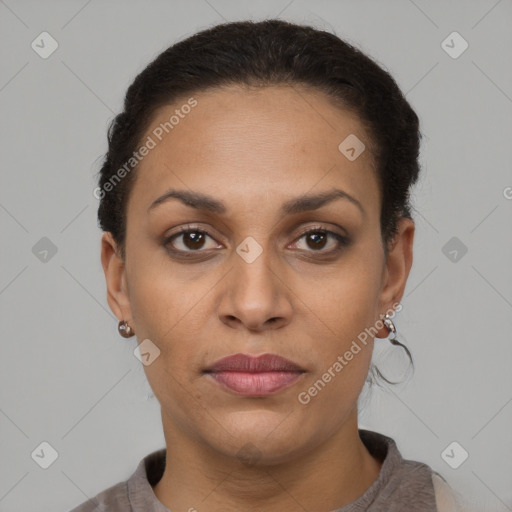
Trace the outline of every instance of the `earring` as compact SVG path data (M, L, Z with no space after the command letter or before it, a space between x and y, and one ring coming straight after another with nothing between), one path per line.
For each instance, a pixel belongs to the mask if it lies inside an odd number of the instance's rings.
M389 341L393 343L396 337L396 333L397 331L395 326L389 314L387 313L386 312L383 322L390 332L390 334Z
M129 338L133 336L135 334L132 328L128 325L127 321L124 320L119 322L118 326L118 330L120 335L125 338Z
M412 365L413 363L412 356L407 346L402 343L396 339L396 334L397 330L389 314L386 313L383 322L390 332L390 336L388 338L391 343L396 346L399 346L404 349Z

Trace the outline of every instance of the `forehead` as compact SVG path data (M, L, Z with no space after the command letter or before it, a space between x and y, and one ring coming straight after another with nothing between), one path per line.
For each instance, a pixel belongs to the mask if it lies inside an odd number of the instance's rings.
M379 195L368 136L357 116L336 106L322 93L310 88L283 85L258 88L232 86L195 93L157 111L141 142L151 141L154 146L138 165L136 182L129 201L147 207L168 188L190 189L215 195L228 204L238 199L241 204L248 199L281 202L287 198L311 191L323 191L338 186L368 204L369 209L376 204ZM367 147L354 161L349 160L338 148L341 142L354 135Z

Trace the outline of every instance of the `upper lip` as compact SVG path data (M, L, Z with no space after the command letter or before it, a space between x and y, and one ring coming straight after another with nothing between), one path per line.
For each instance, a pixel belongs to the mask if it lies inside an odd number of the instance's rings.
M209 372L230 371L249 372L264 372L279 371L302 372L306 371L293 362L276 354L263 354L259 356L252 356L248 354L237 353L220 359L204 371Z

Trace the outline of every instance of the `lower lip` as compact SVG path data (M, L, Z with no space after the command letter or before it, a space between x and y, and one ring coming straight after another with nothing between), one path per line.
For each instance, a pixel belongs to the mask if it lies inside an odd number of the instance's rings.
M252 372L220 371L218 372L212 372L208 374L217 382L226 388L240 395L247 396L266 396L274 394L290 386L298 380L303 374L303 372L281 372L277 371L269 372Z

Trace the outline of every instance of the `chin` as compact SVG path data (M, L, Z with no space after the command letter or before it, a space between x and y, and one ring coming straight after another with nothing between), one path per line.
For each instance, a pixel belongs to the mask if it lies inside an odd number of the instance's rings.
M212 431L208 431L209 444L226 456L236 458L246 465L273 465L285 462L292 459L295 453L307 451L307 439L297 436L297 432L300 432L300 424L283 426L285 415L273 413L271 418L262 411L255 411L255 414L247 414L243 417L244 413L238 413L238 418L230 417L229 422L225 422L224 425L230 425L225 430L220 427L221 431L217 431L220 437L211 438Z

